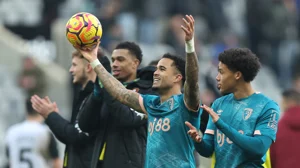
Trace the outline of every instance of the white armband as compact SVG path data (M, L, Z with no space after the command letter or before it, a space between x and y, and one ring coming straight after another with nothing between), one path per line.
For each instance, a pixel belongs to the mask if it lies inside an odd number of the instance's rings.
M90 63L91 67L92 65L93 70L96 66L101 64L99 60L97 59Z
M195 52L194 40L194 36L190 41L185 42L185 49L186 53L191 53Z

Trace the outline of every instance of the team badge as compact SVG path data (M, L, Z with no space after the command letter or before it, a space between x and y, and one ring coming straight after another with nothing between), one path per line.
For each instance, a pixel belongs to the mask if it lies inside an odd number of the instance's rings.
M254 109L249 108L245 108L244 111L243 119L245 120L249 119L252 114L253 110Z

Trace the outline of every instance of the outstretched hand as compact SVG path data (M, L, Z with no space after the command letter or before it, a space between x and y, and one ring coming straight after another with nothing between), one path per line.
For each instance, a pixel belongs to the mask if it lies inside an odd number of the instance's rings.
M187 127L188 126L190 130L187 132L192 139L196 142L200 143L202 139L202 137L199 132L190 122L186 121L185 123Z
M56 103L51 101L47 95L44 99L43 99L36 95L35 95L31 97L31 101L33 109L45 118L47 118L50 113L53 112L59 112L59 110Z
M219 116L218 114L213 111L213 109L205 105L203 105L199 107L201 108L208 113L209 113L209 114L211 117L214 123L218 121L220 117Z
M97 54L99 47L100 42L98 42L95 47L90 49L91 48L82 49L78 49L79 51L87 61L91 62L90 63L97 59Z
M183 18L184 24L185 25L181 25L181 29L185 32L185 41L190 41L194 36L194 25L195 21L192 15L185 15L185 18Z

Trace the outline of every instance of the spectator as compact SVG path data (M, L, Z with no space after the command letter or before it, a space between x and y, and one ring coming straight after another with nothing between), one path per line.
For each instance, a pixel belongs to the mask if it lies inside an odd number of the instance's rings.
M271 154L271 158L272 168L285 168L298 167L299 163L298 159L300 158L300 148L299 144L300 134L300 93L294 90L285 90L282 95L282 107L284 112L282 117L278 124L277 141L272 145L270 150Z

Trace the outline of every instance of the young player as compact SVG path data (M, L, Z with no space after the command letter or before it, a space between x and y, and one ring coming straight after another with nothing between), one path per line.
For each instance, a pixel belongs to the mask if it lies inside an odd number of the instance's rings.
M196 149L202 156L209 157L215 152L216 161L215 168L222 167L261 167L265 160L264 156L272 143L275 141L279 111L278 105L271 99L253 89L250 82L254 79L258 72L260 67L260 63L256 55L252 53L249 49L242 48L230 49L223 52L219 56L218 74L216 78L218 84L218 88L224 96L216 100L210 109L207 105L200 106L210 114L210 120L202 140L196 129L190 123L186 123L190 128L189 135L196 141L195 145Z

